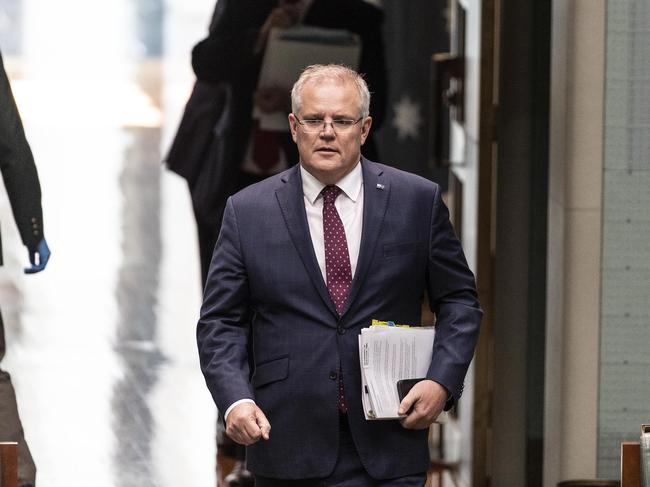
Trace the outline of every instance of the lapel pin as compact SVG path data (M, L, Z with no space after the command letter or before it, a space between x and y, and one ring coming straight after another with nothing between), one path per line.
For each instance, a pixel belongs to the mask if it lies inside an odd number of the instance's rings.
M380 190L382 190L386 187L383 184L377 183L376 188Z

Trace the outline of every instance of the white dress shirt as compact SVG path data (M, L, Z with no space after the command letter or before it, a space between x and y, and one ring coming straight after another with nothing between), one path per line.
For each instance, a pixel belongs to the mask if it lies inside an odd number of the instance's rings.
M361 240L363 217L363 181L361 165L359 162L353 170L336 184L342 191L335 201L335 206L343 224L345 232L350 260L352 276L354 277L357 264ZM324 280L326 283L326 276L323 219L323 200L321 192L325 185L319 181L301 166L300 166L305 206L311 239L318 262Z
M336 184L343 192L335 199L335 206L344 226L350 259L352 277L354 277L358 259L361 240L363 217L363 177L361 163L358 163L353 170ZM327 282L326 277L324 237L322 212L323 208L323 200L321 192L326 185L318 180L300 165L304 200L310 234L316 256L324 281ZM254 404L254 400L246 398L236 401L228 407L224 415L225 420L233 408L242 403L249 402Z

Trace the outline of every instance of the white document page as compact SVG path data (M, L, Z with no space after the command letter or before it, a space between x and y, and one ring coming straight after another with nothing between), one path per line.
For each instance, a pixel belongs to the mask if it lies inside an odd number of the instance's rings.
M360 354L364 408L368 406L372 408L366 410L366 416L375 419L395 419L399 417L397 413L400 403L396 385L398 380L403 379L425 377L431 362L433 343L435 335L434 329L429 327L414 327L410 328L383 326L373 326L369 328L363 328L360 337Z
M366 381L365 376L363 369L361 371L361 386L362 404L364 412L364 416L366 420L375 419L370 415L374 415L374 407L372 403L368 386ZM362 357L362 349L363 345L362 342L361 335L359 335L359 352Z

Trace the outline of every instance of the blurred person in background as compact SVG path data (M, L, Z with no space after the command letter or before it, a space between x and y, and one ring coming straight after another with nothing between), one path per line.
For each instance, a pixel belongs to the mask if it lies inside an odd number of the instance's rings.
M50 251L44 237L40 184L32 153L27 141L0 53L0 168L13 213L22 241L27 248L31 265L23 271L29 275L42 271L46 266L50 256ZM15 392L8 373L0 368L0 441L18 442L18 487L35 487L36 468L25 438L17 407ZM0 362L4 356L6 348L3 321L0 313ZM0 266L2 263L2 250L0 244Z

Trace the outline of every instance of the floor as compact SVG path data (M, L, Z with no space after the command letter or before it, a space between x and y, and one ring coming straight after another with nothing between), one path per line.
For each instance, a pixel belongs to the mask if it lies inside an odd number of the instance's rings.
M200 299L199 270L194 226L185 183L159 164L174 132L193 81L189 60L190 47L205 34L214 2L206 0L102 0L0 0L0 46L37 164L42 187L46 237L53 255L45 272L30 276L22 274L28 257L16 231L4 191L0 191L0 216L6 265L0 269L0 303L7 328L8 353L3 365L13 376L26 435L38 466L38 487L214 486L214 429L216 412L198 367L194 335Z

